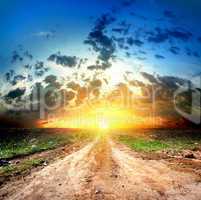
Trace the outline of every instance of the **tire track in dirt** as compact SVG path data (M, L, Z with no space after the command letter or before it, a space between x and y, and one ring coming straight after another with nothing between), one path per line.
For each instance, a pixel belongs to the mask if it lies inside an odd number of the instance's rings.
M100 138L81 149L52 164L40 171L34 174L31 182L16 194L11 196L8 200L47 200L51 199L58 200L80 200L88 199L103 200L101 199L113 200L117 199L122 200L133 200L137 199L144 200L158 200L201 200L201 183L196 182L196 178L193 174L175 171L169 168L165 161L143 160L139 155L123 145L116 144L107 138Z
M66 199L86 199L84 193L86 186L86 180L88 176L90 167L92 163L88 158L88 156L97 142L98 141L94 141L78 151L71 154L65 157L65 158L54 163L38 172L33 175L33 179L28 185L23 188L16 194L7 199L14 200L45 200L54 199L54 200L61 199L59 200ZM79 195L80 191L83 194Z
M119 167L119 176L117 182L121 182L123 189L117 185L116 190L123 195L121 195L121 199L133 199L166 200L201 200L201 183L197 182L195 175L188 173L180 172L170 169L165 161L155 160L144 160L140 158L138 154L132 151L126 147L122 147L122 145L117 145L111 142L112 150L112 156L114 160Z

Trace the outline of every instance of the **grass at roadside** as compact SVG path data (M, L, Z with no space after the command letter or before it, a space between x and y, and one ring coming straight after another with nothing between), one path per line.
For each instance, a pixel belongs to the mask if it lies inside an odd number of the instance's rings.
M169 149L173 150L178 151L186 149L191 149L196 148L196 147L201 145L201 139L199 136L198 138L194 137L193 138L182 136L184 137L169 137L157 139L157 138L143 138L132 136L122 135L118 137L118 140L123 143L135 150L138 151L151 152L163 150L167 150Z
M13 130L10 132L5 133L0 133L0 159L5 159L9 160L14 158L31 154L39 152L56 148L60 146L74 143L78 141L82 141L88 137L85 133L81 132L71 133L67 132L67 130L58 130L32 129L25 130L21 129L22 130ZM5 130L0 130L3 131L7 131ZM59 133L56 132L59 131Z
M17 165L7 165L0 168L0 176L2 176L2 175L6 177L7 176L18 174L24 173L28 170L34 167L39 167L37 166L43 165L43 164L45 161L45 159L43 158L39 159L33 159L25 160L19 164Z
M0 129L0 185L10 178L8 177L13 177L16 175L23 175L27 173L32 169L39 166L43 167L52 162L56 158L60 156L65 155L65 149L69 146L73 144L77 143L78 145L83 142L89 140L93 137L92 133L85 131L75 131L64 129Z

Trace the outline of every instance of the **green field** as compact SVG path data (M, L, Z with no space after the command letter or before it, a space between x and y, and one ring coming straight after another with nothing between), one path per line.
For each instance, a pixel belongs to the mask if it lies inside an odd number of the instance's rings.
M0 177L7 177L12 175L21 174L28 171L32 168L37 167L43 165L45 166L48 162L55 159L54 152L50 153L50 155L40 155L40 153L45 152L63 147L67 147L76 143L85 141L90 140L91 136L89 132L83 131L76 131L76 132L65 129L1 129L0 132Z
M60 146L74 143L76 140L78 141L85 138L85 135L82 133L78 133L72 134L64 130L57 133L57 130L50 130L30 129L28 130L17 130L10 133L0 133L0 159L10 159L35 153L56 148ZM0 131L4 131L6 130L2 130Z
M178 151L186 149L193 149L197 147L200 147L201 143L201 134L197 131L186 131L178 130L180 131L169 130L169 133L166 129L166 131L151 131L148 133L139 134L135 135L136 134L121 135L117 137L118 141L125 144L135 150L135 151L150 152L165 150L171 150Z

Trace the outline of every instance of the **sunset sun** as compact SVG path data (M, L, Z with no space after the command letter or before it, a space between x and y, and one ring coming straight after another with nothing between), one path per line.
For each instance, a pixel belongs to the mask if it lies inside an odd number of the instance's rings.
M109 129L109 124L107 120L106 119L102 119L100 120L98 126L99 124L99 129L100 129L104 130Z

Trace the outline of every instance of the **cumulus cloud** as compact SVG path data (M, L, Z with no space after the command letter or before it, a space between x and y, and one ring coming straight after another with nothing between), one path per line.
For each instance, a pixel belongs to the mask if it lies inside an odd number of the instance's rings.
M14 70L9 70L11 71L6 72L5 77L6 81L10 83L12 82L13 77L15 73Z
M55 75L51 75L47 76L44 80L44 82L48 84L52 84L56 82L57 78Z
M23 57L16 51L13 51L11 61L12 63L16 63L18 61L22 62L23 61Z
M184 30L180 28L176 28L178 29L168 30L167 32L169 36L170 37L178 39L183 41L187 41L192 37L192 33L188 31Z
M20 82L26 79L26 77L20 74L16 75L15 76L15 71L13 70L11 70L5 73L5 80L9 83L14 86L15 85Z
M179 77L167 76L158 76L158 78L161 84L164 84L162 85L171 89L176 89L180 86L185 84L189 82L189 80L180 78Z
M94 88L95 87L101 87L102 85L102 81L98 79L96 80L94 80L90 82L90 86Z
M112 37L107 36L104 32L104 31L108 25L115 21L115 20L112 16L108 14L104 14L97 20L95 26L91 32L89 34L87 38L84 42L84 43L89 45L92 46L92 47L94 51L99 53L98 58L98 59L104 63L108 64L110 60L112 58L114 58L114 54L116 49L115 44L112 38ZM110 65L106 65L108 66Z
M24 56L30 59L31 61L33 59L33 55L27 50L24 52Z
M181 40L185 42L189 40L192 36L192 33L188 31L184 30L181 28L166 29L164 30L159 27L158 27L156 28L155 29L155 33L153 32L149 32L150 36L148 37L148 41L151 42L157 43L161 43L165 42L170 39L174 39Z
M26 79L26 77L22 75L16 75L15 77L14 75L12 82L11 81L12 85L16 85L17 83Z
M75 91L76 91L81 87L80 84L77 83L73 81L72 81L67 84L67 88L69 88Z
M94 70L99 69L104 70L112 66L111 65L110 63L102 63L104 64L99 64L91 65L87 67L89 70Z
M137 39L133 39L132 37L128 37L127 40L127 42L130 46L135 45L139 47L140 47L144 44L141 40Z
M7 95L5 95L5 99L9 100L10 99L15 99L20 97L24 95L26 90L25 88L17 88L17 89L9 91Z
M55 63L64 67L75 67L77 65L78 59L76 56L71 56L61 55L60 53L56 53L54 54L53 54L48 57L48 61L50 61L55 62Z
M151 83L153 84L156 83L154 84L158 83L157 79L155 78L156 77L150 74L145 72L141 72L141 75L147 80Z
M49 69L48 67L45 67L44 62L40 61L37 61L35 65L34 64L35 75L40 77L44 75Z

